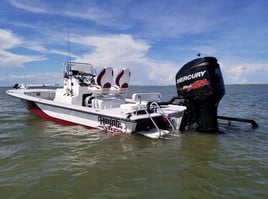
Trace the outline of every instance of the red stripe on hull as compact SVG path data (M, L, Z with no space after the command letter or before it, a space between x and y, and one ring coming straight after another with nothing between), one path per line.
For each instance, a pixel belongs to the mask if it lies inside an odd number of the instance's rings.
M81 125L73 122L71 122L64 120L52 117L48 115L44 112L37 106L35 102L24 100L23 99L23 103L28 110L33 114L38 116L46 120L52 121L60 124L73 126L74 125ZM94 127L84 126L87 128L91 128L91 129Z
M52 117L43 112L41 109L37 108L38 109L30 109L30 110L28 109L31 113L40 117L44 119L52 121L58 123L65 125L78 125L75 123L64 120Z

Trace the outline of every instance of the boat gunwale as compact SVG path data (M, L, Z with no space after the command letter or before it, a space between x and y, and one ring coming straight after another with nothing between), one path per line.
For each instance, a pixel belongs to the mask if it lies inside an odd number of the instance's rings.
M12 89L7 91L8 94L14 97L21 99L30 101L36 103L38 103L50 106L62 108L70 110L74 110L79 112L84 113L95 115L100 115L112 118L118 119L129 122L133 122L134 123L141 119L146 119L148 116L146 114L142 115L135 114L133 110L128 112L121 113L121 117L118 113L116 114L113 113L112 110L123 110L119 108L103 109L95 109L83 106L76 105L72 104L70 108L69 104L58 102L56 102L52 100L36 97L29 95L25 94L27 93L34 92L41 92L43 91L48 92L53 91L51 92L56 92L56 90L52 89L22 89L18 90L16 89ZM155 113L151 113L151 117L158 117L162 115L159 113L153 112ZM184 110L172 110L172 112L182 111ZM132 117L128 118L128 114L132 114ZM124 113L125 117L122 117Z

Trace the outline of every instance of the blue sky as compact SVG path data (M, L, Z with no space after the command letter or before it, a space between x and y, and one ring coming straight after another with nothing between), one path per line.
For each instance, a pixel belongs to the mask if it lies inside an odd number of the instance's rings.
M62 64L66 60L68 37L69 32L70 44L73 61L88 62L95 66L98 72L103 66L112 66L116 72L123 67L129 67L132 73L131 80L131 85L170 85L175 83L175 75L182 65L195 58L199 52L204 56L215 56L219 61L226 84L245 84L268 83L268 1L264 0L171 0L84 0L79 1L71 0L62 1L48 0L0 0L0 86L10 86L16 83L62 83Z

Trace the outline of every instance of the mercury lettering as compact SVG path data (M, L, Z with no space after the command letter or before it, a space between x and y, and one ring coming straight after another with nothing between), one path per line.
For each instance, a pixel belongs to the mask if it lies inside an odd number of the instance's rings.
M178 79L177 79L176 83L181 83L185 81L192 80L190 79L195 79L201 77L203 77L206 72L206 70L202 71L191 74L181 77Z

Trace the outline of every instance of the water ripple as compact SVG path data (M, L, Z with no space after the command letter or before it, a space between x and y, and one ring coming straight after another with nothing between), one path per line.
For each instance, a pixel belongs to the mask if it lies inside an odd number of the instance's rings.
M88 129L80 126L64 126L43 120L28 113L19 101L4 94L5 89L0 90L2 98L0 98L0 188L1 198L9 199L54 198L188 198L268 198L268 156L268 149L267 145L268 133L267 86L227 86L226 94L219 107L220 114L229 116L256 119L259 124L259 128L252 130L249 125L234 123L230 126L222 123L220 127L224 133L219 135L205 134L190 132L182 133L179 138L172 140L152 140L133 135L122 135L113 137L100 131ZM174 94L174 87L134 87L129 90L162 90L168 98Z

